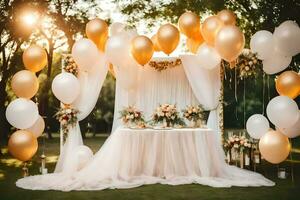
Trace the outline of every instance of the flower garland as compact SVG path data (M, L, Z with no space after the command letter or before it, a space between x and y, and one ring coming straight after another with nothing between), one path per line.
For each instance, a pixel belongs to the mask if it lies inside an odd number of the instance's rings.
M172 104L163 104L156 108L156 109L152 117L152 121L151 119L152 124L155 124L165 122L167 127L169 127L175 125L185 126L185 122L184 121L180 116L178 111L177 110L176 105Z
M227 151L231 150L233 148L238 151L243 151L251 149L253 145L253 143L248 139L244 136L241 136L233 135L226 140L223 145L224 149Z
M257 58L257 55L249 50L244 50L240 56L239 57L236 66L238 70L238 74L239 78L243 80L245 78L255 77L261 69L262 62Z
M184 108L182 111L183 113L183 117L190 121L194 121L195 122L199 120L202 120L203 118L203 113L202 115L203 109L204 108L200 105L196 106L187 106L185 110Z
M120 117L125 125L131 123L137 125L141 128L145 127L145 122L144 117L142 112L138 110L133 106L129 106L118 112L120 113Z
M71 55L66 55L64 59L63 69L66 73L67 72L71 73L76 76L78 75L78 66L75 62Z
M174 61L151 61L149 62L149 66L160 72L161 71L181 65L182 63L181 59L177 59Z
M65 141L68 135L70 127L74 127L76 124L78 120L78 116L79 110L78 110L74 108L68 107L70 106L67 106L60 108L56 114L55 115L56 119L60 122L63 134L64 141Z

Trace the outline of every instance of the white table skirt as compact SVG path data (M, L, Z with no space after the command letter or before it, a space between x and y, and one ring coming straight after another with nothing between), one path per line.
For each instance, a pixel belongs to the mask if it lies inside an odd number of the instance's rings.
M204 177L211 176L217 176L219 172L220 167L219 159L213 159L218 157L217 151L214 147L214 134L212 130L206 129L167 129L163 130L151 129L142 129L144 130L120 128L116 131L115 136L120 138L121 142L119 147L119 152L124 157L120 160L122 168L130 176L137 176L142 175L158 177L168 179L179 176L195 176L195 175ZM201 149L197 148L196 143L196 139L201 141Z
M175 185L195 183L217 187L246 186L271 186L275 184L259 174L227 165L223 159L219 154L215 144L214 131L207 129L183 129L161 130L147 129L139 130L119 128L110 136L88 165L80 171L75 173L57 173L27 177L17 181L17 186L23 188L37 190L61 190L65 191L74 190L99 190L109 188L129 188L136 187L147 184L159 183L164 184Z

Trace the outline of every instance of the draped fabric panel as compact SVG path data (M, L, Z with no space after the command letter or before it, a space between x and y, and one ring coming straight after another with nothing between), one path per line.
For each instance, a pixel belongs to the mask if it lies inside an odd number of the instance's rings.
M211 110L207 122L207 126L215 131L215 136L217 147L219 151L220 155L225 156L222 147L221 149L222 143L221 133L219 129L219 103L221 83L220 76L220 66L217 66L213 69L208 69L200 67L197 60L198 58L194 55L182 55L180 57L182 61L183 67L189 83L199 103L203 105L206 110Z
M79 110L78 119L80 121L87 117L91 113L97 102L102 86L107 74L108 68L104 54L100 53L99 54L98 60L92 70L88 72L80 71L78 77L80 84L80 94L79 96L72 105L75 108ZM67 174L73 174L76 170L76 159L73 155L77 147L84 144L83 143L79 123L78 121L76 126L70 128L67 139L65 143L62 148L58 161L55 168L55 173L59 172L63 172Z

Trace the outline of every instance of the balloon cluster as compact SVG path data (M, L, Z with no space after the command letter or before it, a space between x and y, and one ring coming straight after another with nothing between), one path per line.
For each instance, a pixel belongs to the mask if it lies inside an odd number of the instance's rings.
M261 152L265 159L272 163L279 163L285 160L289 154L291 148L289 142L288 138L292 138L300 136L300 112L297 104L293 99L297 97L300 93L300 75L293 71L286 71L281 73L275 81L276 89L280 96L271 99L267 106L267 116L271 122L275 125L276 130L270 130L269 125L269 121L262 115L256 114L251 116L247 121L247 130L251 137L258 139L260 139L259 146ZM294 56L300 52L300 28L294 21L285 21L276 28L273 34L271 32L264 30L256 32L252 37L250 43L251 50L256 53L259 59L263 60L263 70L268 74L275 74L287 68L292 60L292 56Z
M248 132L250 136L256 139L260 139L259 144L259 148L264 158L268 161L272 163L279 163L285 160L289 154L290 150L290 144L288 138L292 138L300 136L300 112L296 102L290 98L286 96L277 96L272 99L268 104L266 109L268 118L275 126L276 130L270 129L269 122L267 118L260 114L255 114L250 117L247 121L246 126Z
M88 22L86 26L86 34L88 38L83 38L75 42L72 48L72 57L78 66L78 76L84 76L84 74L92 72L97 66L99 62L101 52L103 52L108 38L108 26L106 22L101 19L97 18ZM63 104L68 105L72 104L76 100L80 93L80 82L78 78L74 74L64 71L55 77L52 83L52 89L53 93L57 99L61 101Z
M12 101L8 106L6 110L6 116L7 120L11 125L20 130L18 130L11 135L9 139L8 145L8 149L11 154L16 158L22 161L28 161L36 153L38 146L37 138L42 135L45 127L45 123L43 119L39 114L38 107L31 99L37 92L39 87L39 83L35 73L43 69L47 63L47 54L45 50L41 47L37 45L31 45L24 51L23 56L23 62L25 66L26 70L22 70L18 72L13 76L11 84L12 89L15 94L18 98Z
M107 24L103 20L96 18L87 23L86 30L87 37L97 46L100 51L104 51L108 59L116 69L110 69L111 73L116 75L122 73L122 81L127 83L127 88L132 88L130 79L135 81L135 74L130 66L145 65L150 61L155 51L162 51L169 56L178 46L180 39L180 32L188 36L187 45L191 52L198 54L200 64L207 68L212 68L218 65L222 58L229 62L234 61L241 52L244 46L244 35L240 29L235 26L236 20L235 14L228 10L223 10L215 16L208 17L200 27L200 17L191 12L186 12L179 17L178 25L180 30L175 26L169 23L162 25L154 35L150 38L142 35L138 35L136 29L117 22L112 24L109 32ZM124 78L125 69L133 72L131 77ZM76 63L79 65L85 66L84 63ZM107 35L110 31L110 37ZM90 66L92 65L87 62Z
M288 20L279 25L275 30L273 34L269 31L263 30L256 32L251 38L250 43L250 47L253 52L257 53L259 59L263 60L263 70L268 74L274 74L284 70L288 67L292 60L292 56L294 56L300 53L300 29L297 23L293 21Z
M229 62L235 61L244 48L245 41L243 32L235 25L236 21L236 16L232 11L228 10L222 10L216 15L207 17L204 21L201 26L199 16L191 12L186 12L180 16L178 23L181 32L187 36L187 47L192 53L196 53L198 58L198 62L200 66L205 68L212 69L218 65L221 61L223 59Z

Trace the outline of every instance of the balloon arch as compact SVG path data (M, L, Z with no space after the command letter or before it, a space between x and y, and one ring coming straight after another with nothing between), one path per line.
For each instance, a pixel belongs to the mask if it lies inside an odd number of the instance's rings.
M176 49L180 40L180 33L184 34L187 39L186 45L190 52L198 58L199 68L213 69L224 61L230 64L231 69L235 67L239 61L238 58L244 49L245 41L244 34L236 24L236 16L231 10L222 10L216 15L207 17L201 25L199 16L191 12L186 12L181 15L178 21L178 28L172 24L163 24L151 38L142 35L138 35L136 30L120 23L113 23L110 27L110 38L109 34L109 27L104 20L96 18L86 24L86 34L88 39L84 38L77 41L72 48L72 54L66 58L66 62L70 62L64 68L63 72L55 77L52 84L53 93L63 104L56 117L62 125L62 133L67 136L70 128L76 126L80 120L85 117L83 113L88 113L89 108L77 109L82 105L77 101L81 98L80 89L80 81L87 81L81 74L92 77L101 73L104 78L108 69L123 83L124 87L131 87L136 68L127 66L143 66L149 62L155 51L161 51L169 55ZM260 114L252 115L247 122L247 130L251 137L260 140L259 144L260 150L265 159L272 163L279 163L286 159L290 151L290 146L288 137L292 138L300 135L300 124L299 109L294 99L300 94L300 78L298 73L293 71L286 71L278 75L276 82L276 88L280 96L273 98L267 106L267 118ZM31 100L38 90L39 84L35 73L43 69L47 62L47 55L45 50L37 45L31 45L23 52L23 60L26 70L19 71L12 78L12 89L18 98L9 103L6 112L6 116L9 123L19 130L12 134L9 140L8 149L13 156L22 161L28 161L36 153L38 146L37 139L43 132L45 124L39 114L37 105ZM252 53L255 58L255 62L246 66L246 70L258 61L263 62L263 71L268 74L275 74L284 70L290 65L292 58L300 52L300 27L293 21L284 21L273 33L263 30L256 32L251 38L250 45ZM94 86L88 91L99 90L102 83L93 82ZM276 130L270 130L269 120L276 126ZM101 66L103 69L99 69L95 66Z

